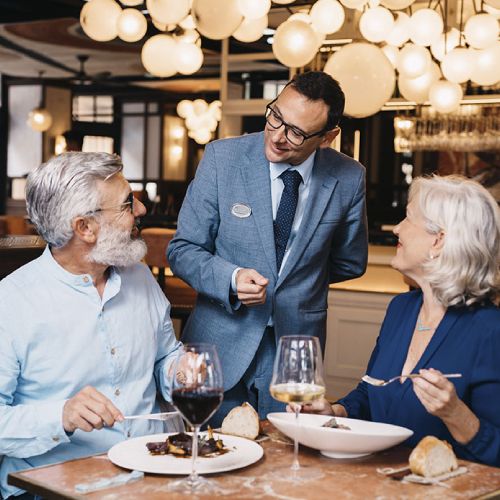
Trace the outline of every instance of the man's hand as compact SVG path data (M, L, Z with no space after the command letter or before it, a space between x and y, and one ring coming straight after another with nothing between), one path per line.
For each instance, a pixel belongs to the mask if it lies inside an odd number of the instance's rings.
M266 291L269 280L261 275L255 269L240 269L236 276L236 285L238 298L243 304L248 306L257 305L265 303L266 297Z
M93 387L87 386L66 402L63 408L63 426L66 432L73 432L78 429L89 432L95 429L100 429L105 425L111 428L116 421L123 421L123 414L117 409L111 401Z
M206 378L206 364L203 357L192 352L187 352L179 356L178 360L171 365L168 375L172 378L174 368L176 370L175 377L177 383L180 384L189 386L190 385L203 384Z

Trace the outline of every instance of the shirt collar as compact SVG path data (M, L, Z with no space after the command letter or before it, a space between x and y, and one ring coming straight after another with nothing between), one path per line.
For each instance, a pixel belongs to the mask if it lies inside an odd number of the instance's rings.
M303 180L304 185L307 185L312 172L316 151L314 151L305 161L298 165L291 165L287 163L278 163L270 162L270 173L272 181L276 180L283 172L289 169L298 171L301 175Z
M58 263L53 256L48 244L40 258L43 265L48 272L50 274L56 277L57 279L74 287L92 288L93 286L92 276L89 274L74 274L69 272ZM117 281L120 282L119 269L111 265L108 280L108 282L113 282Z

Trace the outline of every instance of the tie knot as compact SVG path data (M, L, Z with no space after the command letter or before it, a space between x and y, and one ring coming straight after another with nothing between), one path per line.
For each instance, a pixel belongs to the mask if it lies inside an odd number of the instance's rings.
M298 171L294 170L285 170L280 176L286 189L289 189L296 192L299 186L302 181L302 176Z

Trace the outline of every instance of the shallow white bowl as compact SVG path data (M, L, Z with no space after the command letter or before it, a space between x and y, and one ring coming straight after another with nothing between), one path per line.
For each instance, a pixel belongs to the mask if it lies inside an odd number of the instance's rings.
M295 422L295 415L291 413L271 413L266 417L274 426L286 435L293 439L297 430L300 444L319 450L323 455L333 458L354 458L366 455L389 448L402 442L412 435L413 431L403 427L393 425L346 418L336 417L338 423L349 426L350 430L320 427L332 417L320 415L304 414L299 414L299 426Z

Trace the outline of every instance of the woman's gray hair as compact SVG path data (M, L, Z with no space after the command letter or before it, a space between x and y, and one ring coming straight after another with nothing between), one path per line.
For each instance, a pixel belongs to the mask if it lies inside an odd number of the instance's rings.
M426 230L431 234L438 234L441 230L445 234L443 247L439 255L425 264L424 271L436 297L443 306L467 306L495 298L500 290L499 270L500 254L500 211L498 205L490 193L478 183L461 176L460 175L423 177L415 179L410 188L409 199L417 201L426 223Z
M100 153L68 152L52 158L32 171L28 176L26 188L26 195L28 215L40 234L48 244L56 248L65 246L71 239L73 235L72 222L75 217L86 215L99 208L100 198L97 185L99 181L103 181L122 171L123 167L120 157L114 154Z

